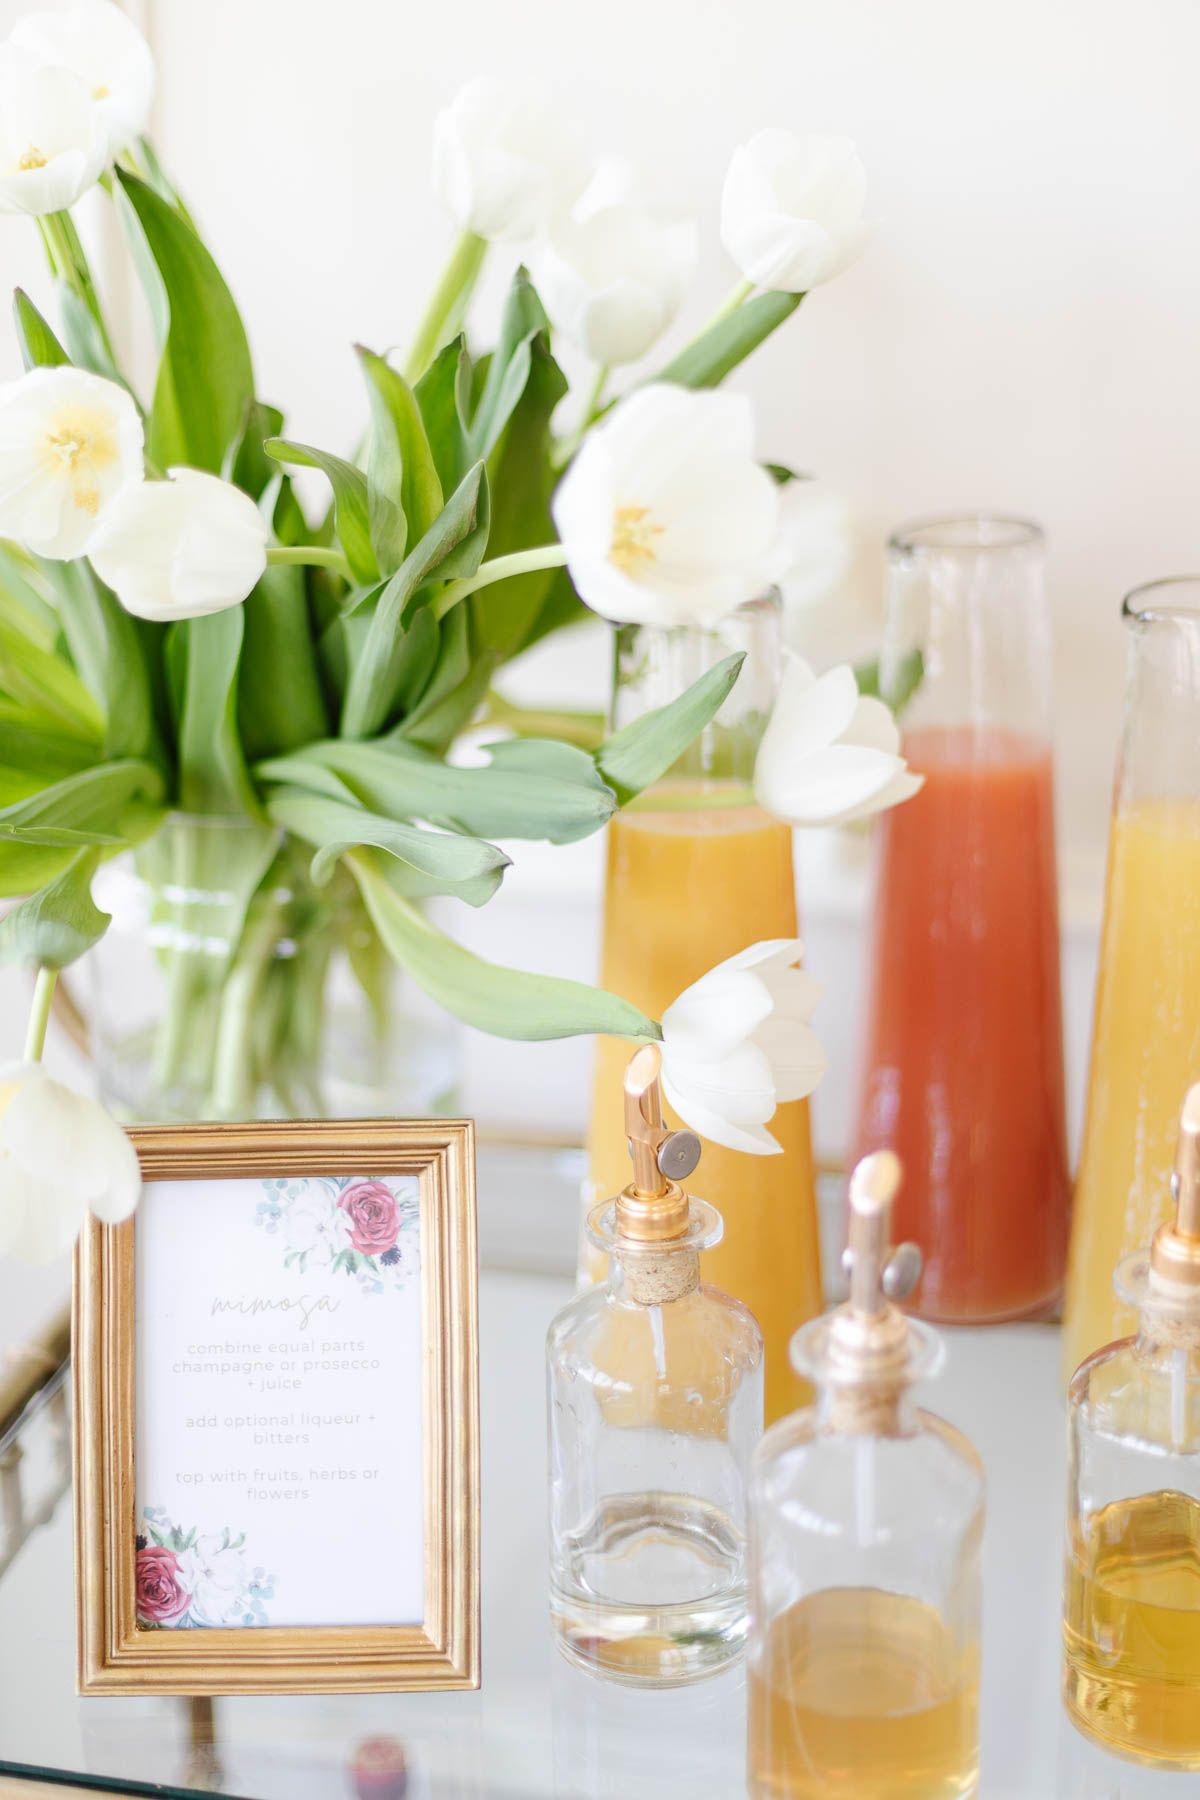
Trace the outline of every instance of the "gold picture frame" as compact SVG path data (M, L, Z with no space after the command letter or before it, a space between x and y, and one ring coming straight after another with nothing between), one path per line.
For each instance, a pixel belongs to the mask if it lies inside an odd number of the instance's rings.
M136 1607L136 1418L135 1219L114 1227L89 1219L77 1251L74 1296L75 1512L78 1689L81 1693L268 1694L474 1688L479 1686L479 1513L477 1293L473 1123L463 1120L222 1124L134 1128L130 1133L146 1182L337 1175L368 1169L382 1175L416 1175L419 1195L424 1548L424 1616L420 1625L217 1626L199 1630L159 1630L138 1626Z

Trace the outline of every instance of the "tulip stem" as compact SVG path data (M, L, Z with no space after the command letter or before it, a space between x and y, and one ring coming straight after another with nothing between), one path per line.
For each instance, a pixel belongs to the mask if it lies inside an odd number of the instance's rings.
M596 370L594 380L583 406L578 424L553 449L551 455L551 466L556 471L562 469L573 459L585 435L602 411L602 397L611 372L609 364L599 364Z
M431 365L441 348L459 329L482 268L487 248L486 240L471 231L465 231L460 234L419 325L405 367L405 379L414 385Z
M435 620L440 620L461 600L480 589L498 582L527 573L564 566L567 560L566 549L560 544L551 544L502 556L483 563L474 576L451 581L432 602L431 607Z
M38 969L27 1030L25 1049L25 1061L33 1063L41 1061L44 1049L49 1018L58 975L57 969L43 966Z
M39 220L52 273L74 292L83 305L94 325L98 345L111 368L116 370L116 358L85 249L69 212L63 210L43 215Z
M278 566L319 566L331 569L341 575L350 583L354 583L353 570L343 553L332 547L313 545L294 546L268 546L266 553L267 563Z
M735 311L753 294L755 285L752 281L743 279L734 286L721 304L691 340L693 343Z

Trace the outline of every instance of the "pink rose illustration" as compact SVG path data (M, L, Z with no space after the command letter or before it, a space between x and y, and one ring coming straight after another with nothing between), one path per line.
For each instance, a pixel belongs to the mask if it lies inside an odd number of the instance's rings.
M351 1244L356 1251L367 1256L379 1256L393 1249L399 1232L400 1222L396 1198L383 1182L367 1180L351 1184L339 1195L338 1206L346 1213L349 1223Z
M164 1546L151 1545L138 1550L136 1556L136 1600L138 1617L150 1623L169 1623L179 1618L190 1607L192 1596L183 1586L178 1558L174 1551Z

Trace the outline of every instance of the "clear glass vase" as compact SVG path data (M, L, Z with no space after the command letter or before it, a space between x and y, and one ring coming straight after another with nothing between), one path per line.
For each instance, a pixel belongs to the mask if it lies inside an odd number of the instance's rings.
M897 1230L921 1244L926 1267L912 1304L922 1316L956 1324L1039 1315L1056 1307L1063 1280L1069 1209L1052 766L1050 633L1043 581L1044 548L1041 530L1025 521L976 515L925 522L898 531L889 545L889 606L881 682L885 694L905 687L918 669L921 683L903 718L905 756L926 781L920 794L881 819L866 1048L855 1155L890 1146L899 1154L907 1176L897 1206Z
M1132 593L1123 605L1128 655L1124 724L1114 794L1083 1150L1073 1210L1064 1342L1067 1375L1093 1351L1134 1330L1134 1314L1113 1294L1112 1271L1122 1258L1149 1242L1170 1206L1170 1178L1180 1104L1200 1070L1200 577L1157 582Z
M617 633L613 715L617 727L675 697L734 650L747 653L741 674L724 707L664 779L618 814L609 826L601 982L655 1017L711 967L759 940L795 937L797 925L791 830L756 807L752 789L755 754L776 695L781 658L779 600L767 597L744 606L714 629L623 627ZM784 1154L761 1158L707 1144L704 1194L726 1221L724 1241L704 1257L704 1279L748 1305L762 1328L766 1346L766 1417L775 1418L807 1397L788 1361L787 1346L796 1322L820 1312L822 1299L808 1102L781 1105L769 1126ZM598 1043L584 1211L622 1190L629 1170L620 1096L629 1045L607 1038ZM581 1256L581 1279L601 1279L605 1260L585 1243Z
M105 1103L123 1118L147 1122L325 1116L424 1116L452 1110L458 1069L458 1027L417 993L405 990L370 926L353 883L338 870L324 887L312 883L310 848L252 819L175 814L138 850L103 867L95 882L96 903L113 917L106 934L81 965L80 1004Z

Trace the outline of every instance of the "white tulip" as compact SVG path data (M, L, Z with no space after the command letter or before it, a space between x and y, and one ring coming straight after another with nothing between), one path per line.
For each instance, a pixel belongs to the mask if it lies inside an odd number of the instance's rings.
M838 825L873 814L914 796L923 784L923 777L909 773L900 751L900 734L890 710L879 698L860 697L855 676L848 665L840 665L818 678L806 662L787 651L779 695L756 757L755 792L761 806L776 816L798 826Z
M53 1079L39 1062L0 1064L0 1250L36 1263L47 1261L71 1249L89 1210L104 1223L118 1223L132 1214L142 1189L138 1158L127 1135L98 1102L79 1094Z
M113 157L146 132L155 85L155 65L147 40L114 0L86 0L63 11L44 11L24 16L14 28L10 39L44 64L65 68L78 77L104 126L108 159Z
M13 537L33 552L54 559L70 559L82 554L111 505L124 490L141 482L143 473L143 430L138 410L124 387L93 374L64 366L34 370L0 388L0 536Z
M691 222L662 222L638 205L622 203L599 208L586 217L569 221L549 241L537 266L538 288L552 322L597 364L611 366L632 362L646 353L672 322L685 295L696 261L697 237Z
M80 78L66 67L45 64L23 47L8 41L0 44L0 211L41 215L69 208L97 181L105 162L108 142L104 121Z
M518 241L545 236L568 214L590 180L593 163L567 111L543 91L484 77L469 82L436 120L433 149L434 190L460 227L490 241Z
M765 129L735 151L725 180L721 211L721 235L724 246L746 280L759 287L801 294L841 272L860 254L870 232L863 218L866 193L866 174L853 142L845 137L816 135L800 137L781 129Z
M584 602L601 615L619 622L711 626L773 581L780 561L778 488L754 457L752 409L745 396L655 384L636 390L590 431L554 496L552 511L574 585Z
M87 552L96 571L130 613L157 622L206 616L244 602L266 569L267 526L250 496L214 475L186 468L175 468L167 481L148 481L124 493L108 511Z
M776 1154L782 1147L765 1128L779 1104L804 1098L816 1088L827 1066L824 1051L808 1022L821 996L821 989L799 966L803 946L797 939L760 942L723 962L692 984L665 1012L662 1019L662 1085L666 1096L683 1121L712 1142L753 1154Z

